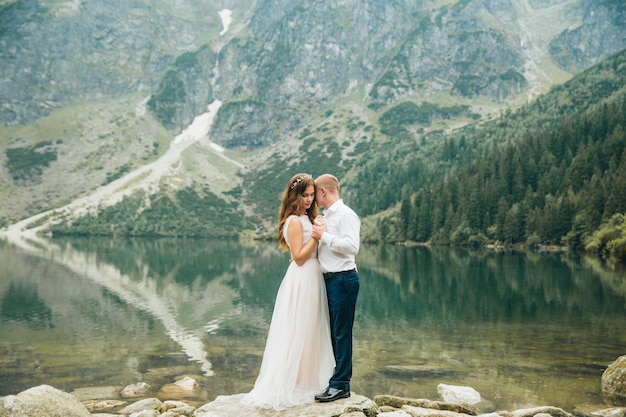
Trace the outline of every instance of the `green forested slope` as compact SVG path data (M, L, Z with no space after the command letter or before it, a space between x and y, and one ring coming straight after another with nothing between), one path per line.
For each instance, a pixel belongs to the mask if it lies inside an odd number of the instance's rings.
M410 240L460 244L483 243L490 241L514 243L536 243L541 242L582 247L587 239L606 221L618 213L626 213L626 51L622 51L517 111L508 113L485 125L468 127L448 136L440 132L400 145L391 152L381 152L360 170L351 184L355 194L364 198L353 198L361 214L371 214L400 202L399 209L379 224L378 237L383 240ZM440 144L436 151L423 152L424 144L438 139Z

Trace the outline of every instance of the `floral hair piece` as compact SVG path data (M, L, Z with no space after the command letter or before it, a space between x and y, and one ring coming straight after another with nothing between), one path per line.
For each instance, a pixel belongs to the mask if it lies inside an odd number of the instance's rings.
M291 190L292 190L303 180L308 178L312 178L313 177L309 174L303 174L305 175L298 176L295 181L291 184L290 189Z

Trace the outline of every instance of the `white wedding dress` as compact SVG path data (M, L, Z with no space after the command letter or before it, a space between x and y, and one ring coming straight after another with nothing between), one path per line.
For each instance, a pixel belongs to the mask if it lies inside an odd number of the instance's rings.
M290 263L278 291L259 375L252 390L242 398L242 403L260 407L281 410L294 406L314 402L314 396L322 392L327 386L335 365L330 333L328 308L325 285L317 258L317 248L312 255L301 267L294 262ZM289 245L287 234L289 223L298 216L303 225L303 244L311 238L312 225L307 215L297 216L288 217L284 227L284 235Z

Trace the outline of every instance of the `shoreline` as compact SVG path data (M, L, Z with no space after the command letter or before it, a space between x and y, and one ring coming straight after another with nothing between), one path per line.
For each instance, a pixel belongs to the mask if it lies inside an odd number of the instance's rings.
M0 396L0 416L24 417L54 415L70 415L78 417L113 417L118 416L147 417L237 417L241 416L256 417L460 417L476 416L495 417L622 417L626 414L626 407L605 404L602 408L568 410L550 405L540 405L508 410L500 410L471 387L441 384L437 385L438 399L411 398L382 394L369 398L353 392L349 398L327 403L312 402L278 410L243 405L240 401L245 394L220 395L208 402L184 399L200 387L193 377L185 377L160 389L156 397L148 395L153 391L149 385L142 382L127 386L121 390L117 387L87 387L65 392L49 385L41 385L30 388L14 395ZM45 408L53 408L58 411L42 413ZM35 415L32 410L37 410Z

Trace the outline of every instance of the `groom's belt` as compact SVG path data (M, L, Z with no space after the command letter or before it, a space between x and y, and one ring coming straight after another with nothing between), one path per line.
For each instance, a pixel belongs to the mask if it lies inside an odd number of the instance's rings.
M343 271L335 272L329 272L323 273L323 276L326 280L338 275L348 273L352 273L356 272L356 268L351 268L353 269Z

